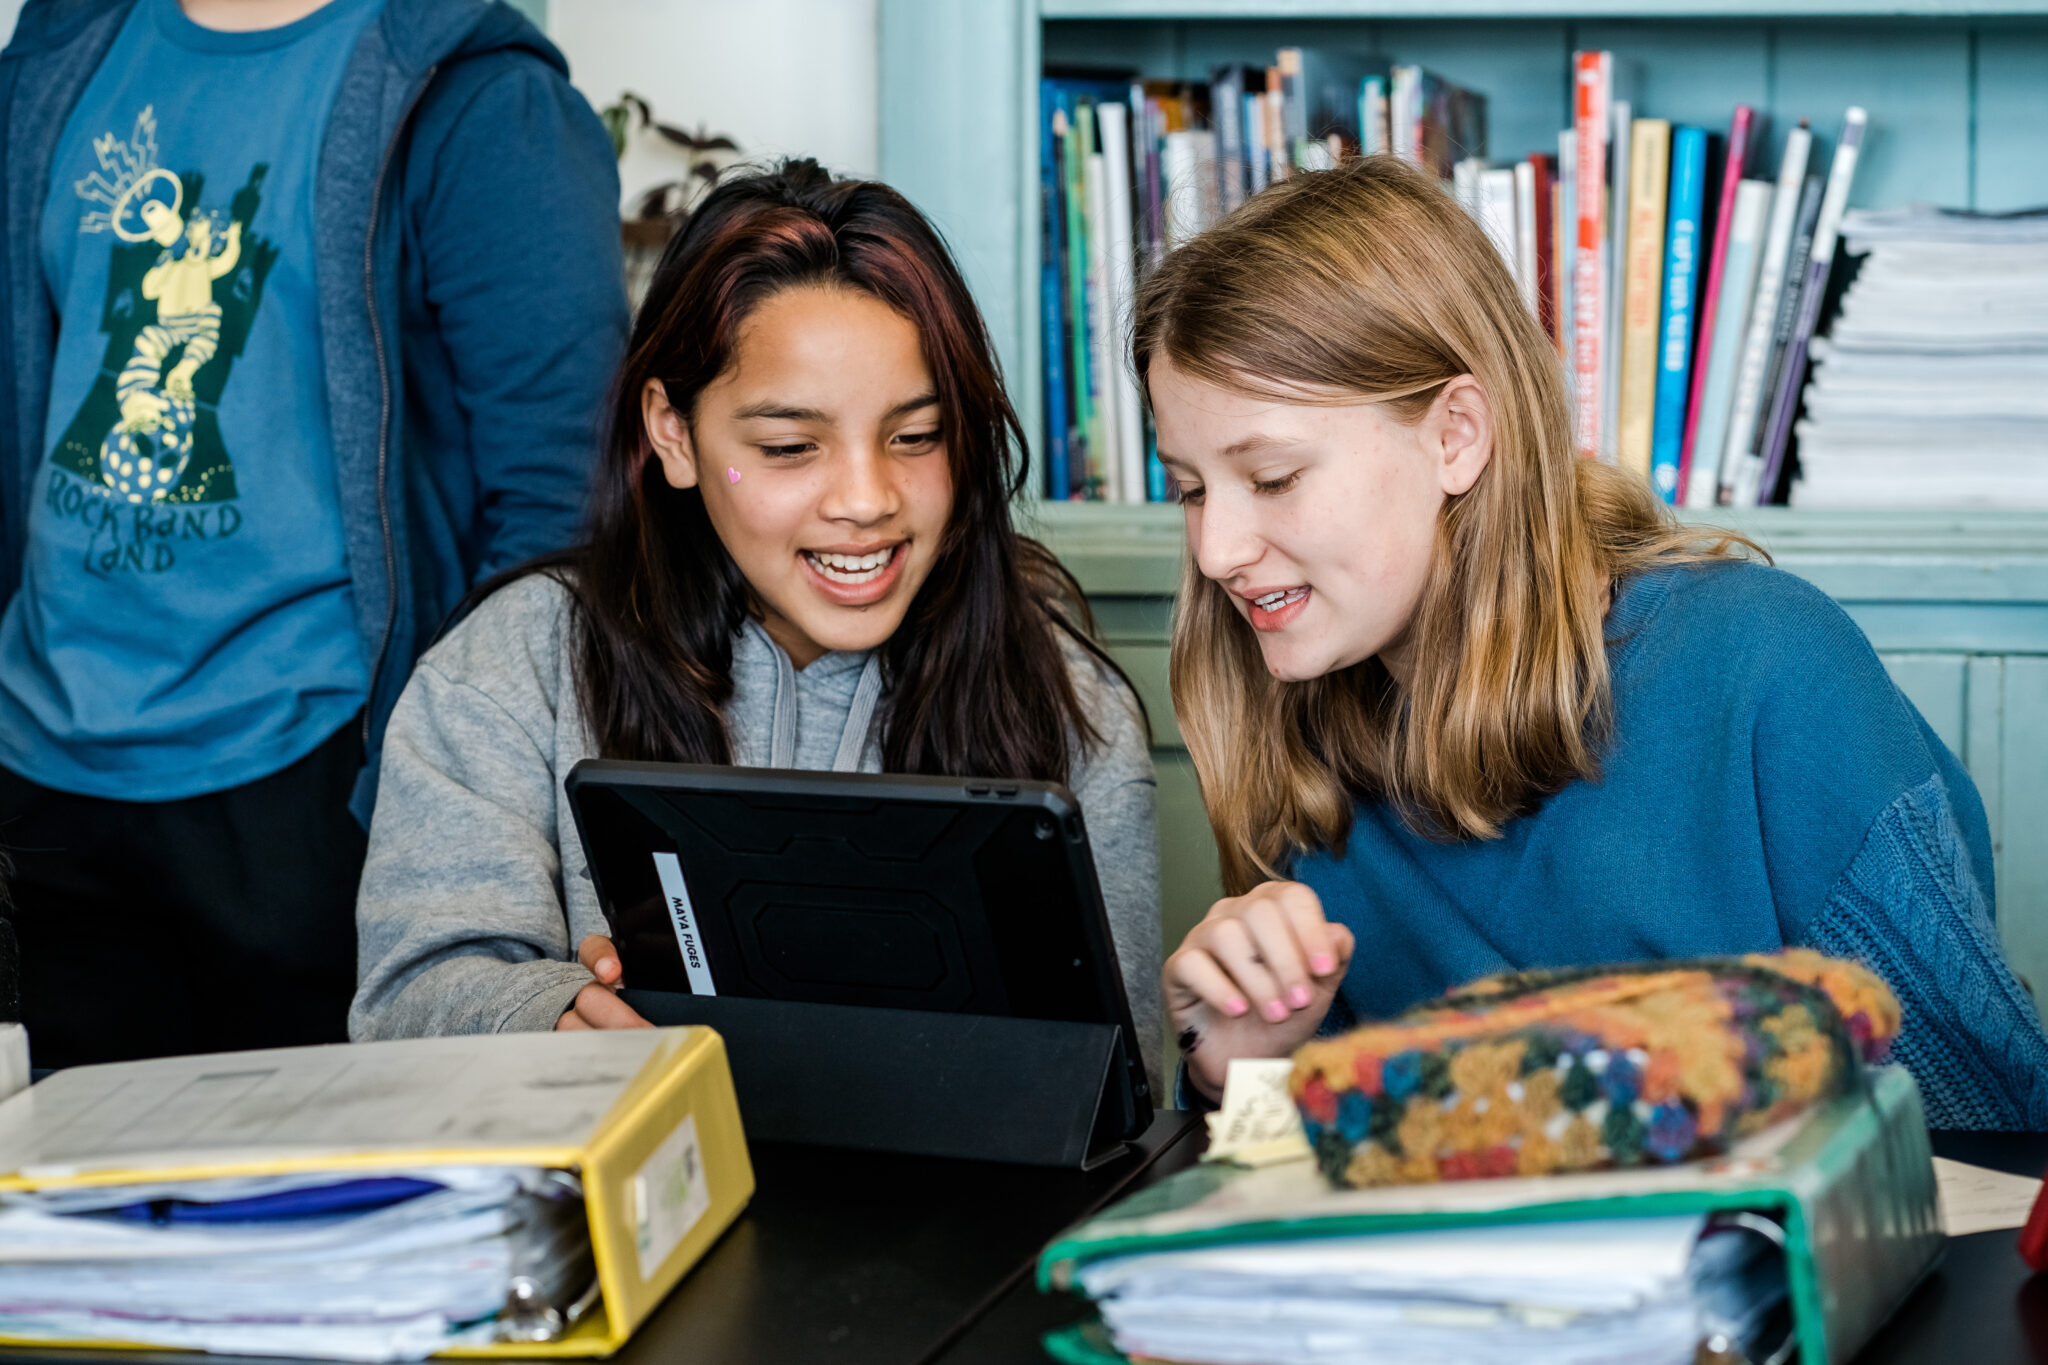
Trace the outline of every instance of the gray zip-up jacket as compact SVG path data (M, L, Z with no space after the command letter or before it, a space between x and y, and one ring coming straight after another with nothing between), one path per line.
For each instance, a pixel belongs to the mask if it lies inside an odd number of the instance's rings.
M355 1040L457 1033L551 1029L591 976L574 958L584 936L607 933L562 783L572 765L595 754L575 687L569 592L554 579L534 574L501 589L424 656L392 715L359 902L359 988L349 1020ZM1075 752L1068 785L1081 803L1140 1044L1158 1092L1161 958L1153 768L1136 703L1116 676L1074 644L1065 644L1070 675L1102 738L1092 750ZM732 699L725 714L736 760L744 765L881 770L881 754L868 723L879 689L867 655L827 655L799 672L755 624L735 640Z
M359 643L373 679L362 731L370 757L353 808L367 822L382 724L424 646L473 583L575 539L606 393L623 351L627 321L613 151L594 110L569 83L562 54L503 0L385 0L351 55L326 124L315 193L315 271L337 484ZM0 572L0 608L17 588L43 443L57 316L43 279L38 243L53 154L69 116L136 0L28 0L0 61Z

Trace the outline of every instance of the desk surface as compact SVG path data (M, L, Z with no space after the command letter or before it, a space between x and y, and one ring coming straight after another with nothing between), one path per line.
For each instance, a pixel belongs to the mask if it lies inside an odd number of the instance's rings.
M1086 1316L1087 1306L1068 1296L1038 1294L1030 1274L1041 1246L1062 1229L1136 1187L1194 1162L1203 1144L1194 1115L1161 1113L1136 1152L1095 1172L1083 1173L768 1146L754 1149L759 1188L751 1207L616 1358L620 1364L827 1361L849 1365L1045 1365L1041 1334ZM1952 1239L1934 1272L1863 1355L1857 1365L1946 1365L1951 1361L2048 1362L2048 1275L2032 1281L2014 1249L2013 1231ZM1933 1147L1942 1155L2029 1176L2048 1166L2048 1135L1936 1134ZM172 1353L0 1348L0 1364L188 1365L194 1357Z

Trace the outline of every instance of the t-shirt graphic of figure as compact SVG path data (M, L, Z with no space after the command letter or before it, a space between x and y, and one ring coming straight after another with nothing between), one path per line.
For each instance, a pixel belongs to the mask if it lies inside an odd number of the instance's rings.
M20 587L0 614L0 766L55 790L120 800L167 801L228 789L280 771L352 722L368 693L328 401L327 308L363 308L362 296L318 279L321 237L362 227L321 221L315 194L335 92L382 0L335 0L279 29L217 32L194 23L175 0L138 0L68 116L50 163L38 227L43 280L58 323Z
M80 232L104 232L113 237L102 329L109 339L103 370L51 454L52 462L128 504L232 501L237 495L231 459L221 436L216 407L249 331L277 248L251 231L268 165L258 164L231 200L225 222L199 205L205 179L196 173L176 174L157 165L154 108L144 108L126 142L109 133L92 144L102 169L75 184L78 197L101 208L82 217Z

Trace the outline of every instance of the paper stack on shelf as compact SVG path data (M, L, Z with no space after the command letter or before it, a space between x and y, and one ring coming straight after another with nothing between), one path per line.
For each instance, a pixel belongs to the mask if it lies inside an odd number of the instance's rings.
M1832 337L1815 345L1816 365L1799 428L1800 481L1793 486L1793 505L1805 507L2048 507L2048 212L1987 216L1923 208L1847 214L1841 230L1851 253L1868 253L1844 297Z

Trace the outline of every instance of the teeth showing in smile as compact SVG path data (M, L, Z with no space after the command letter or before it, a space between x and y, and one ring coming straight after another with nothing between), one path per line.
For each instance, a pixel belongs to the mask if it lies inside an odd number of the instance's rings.
M889 547L861 555L850 555L828 552L806 551L802 552L807 561L824 577L835 583L855 585L875 580L889 567L898 546Z
M1276 591L1254 599L1254 605L1262 611L1273 612L1284 606L1300 600L1307 595L1309 590L1306 586Z

